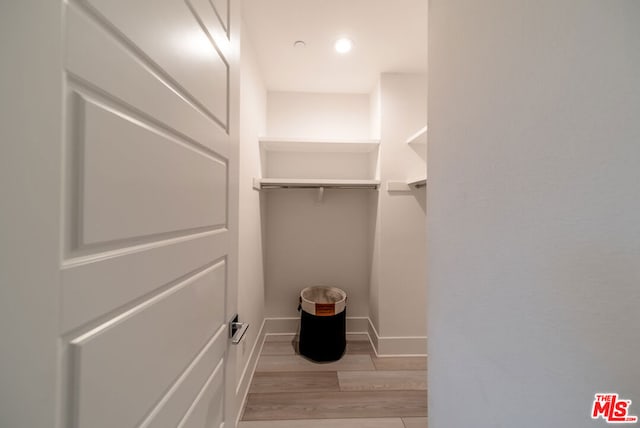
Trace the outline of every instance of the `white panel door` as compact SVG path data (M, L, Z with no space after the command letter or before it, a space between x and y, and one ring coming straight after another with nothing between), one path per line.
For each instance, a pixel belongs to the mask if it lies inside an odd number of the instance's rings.
M234 0L71 0L58 3L59 14L39 16L38 8L23 7L35 23L46 21L60 30L59 59L52 67L60 104L46 104L59 120L61 133L44 142L52 169L37 170L38 179L51 184L46 195L32 194L40 203L41 219L50 218L49 230L59 237L57 249L31 261L29 270L49 272L46 283L33 285L44 291L55 288L55 297L45 304L37 292L20 302L22 314L48 307L58 318L32 315L33 320L55 326L37 345L54 357L49 370L55 372L28 386L46 390L55 406L48 425L32 425L65 428L101 428L170 427L217 428L234 426L235 354L229 339L228 322L236 310L237 207L238 7ZM29 417L4 408L0 426L19 428ZM34 108L32 126L51 118ZM11 187L15 194L35 191L17 181ZM22 389L21 379L1 390L3 395ZM16 157L15 171L38 164ZM12 361L16 367L34 371L27 354L23 363ZM9 273L9 279L19 284L19 273ZM15 325L16 337L28 328ZM51 275L51 260L57 264L56 274Z

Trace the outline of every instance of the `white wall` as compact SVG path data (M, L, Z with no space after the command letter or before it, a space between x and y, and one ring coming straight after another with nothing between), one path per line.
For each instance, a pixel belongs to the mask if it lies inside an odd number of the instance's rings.
M352 317L368 317L371 240L372 234L370 216L375 215L370 209L369 201L373 192L364 190L325 190L323 201L317 202L317 190L288 190L262 191L265 204L266 238L265 247L266 317L299 317L297 310L299 291L305 287L315 285L329 285L343 288L349 295L347 316ZM369 94L321 94L268 92L267 123L268 136L313 139L369 139ZM271 161L281 162L293 159L287 155L279 155ZM326 171L335 176L339 171ZM354 171L342 171L349 176Z
M380 125L381 137L380 160L380 175L383 185L379 193L377 208L376 235L371 287L371 313L372 322L380 338L377 349L381 353L426 353L426 270L425 266L426 244L425 236L426 230L426 196L424 188L403 192L387 192L385 182L390 181L404 181L426 173L426 147L406 144L407 139L426 124L426 82L426 74L400 74L386 73L381 75L380 86Z
M380 139L381 129L381 95L380 80L378 79L374 88L369 96L369 105L370 111L369 115L370 127L370 138L375 139Z
M370 240L371 234L369 217L372 213L369 207L370 190L325 190L323 202L317 202L317 190L271 190L266 196L266 317L299 317L297 310L299 291L307 286L321 285L334 286L344 289L348 295L347 317L368 317L368 296L370 261Z
M242 343L237 362L237 382L246 383L239 388L246 387L251 375L250 355L259 338L258 334L264 318L264 280L263 257L263 235L261 215L261 205L259 193L252 189L252 178L260 175L260 154L258 137L264 135L266 127L266 90L256 60L256 56L250 41L247 37L243 37L241 45L240 96L239 206L239 261L238 284L238 312L242 322L249 322L250 326Z
M368 139L370 134L369 109L369 94L340 94L289 92L269 92L268 96L267 129L267 135L273 137L328 139Z
M640 210L640 86L637 79L640 68L640 3L632 0L490 1L430 0L428 253L429 315L429 426L433 428L504 427L602 427L606 423L589 419L595 392L615 392L632 401L631 414L640 415L640 310L640 222L637 217Z

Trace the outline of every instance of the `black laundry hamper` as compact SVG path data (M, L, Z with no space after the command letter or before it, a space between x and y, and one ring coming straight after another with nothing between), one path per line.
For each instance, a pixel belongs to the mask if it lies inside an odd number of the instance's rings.
M316 362L327 362L339 360L343 356L346 346L346 303L347 295L343 290L333 287L314 286L306 288L300 292L301 325L300 329L299 348L300 354Z

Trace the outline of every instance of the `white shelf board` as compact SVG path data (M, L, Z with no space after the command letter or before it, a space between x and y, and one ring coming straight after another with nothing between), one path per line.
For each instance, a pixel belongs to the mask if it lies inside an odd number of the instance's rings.
M268 188L351 188L355 189L358 188L378 188L380 184L380 180L365 179L320 179L276 178L254 178L253 183L253 187L257 190Z
M402 181L387 181L387 191L390 192L407 192L411 191L411 188L406 182Z
M408 181L407 183L409 186L420 187L425 186L426 184L427 179L425 175L424 177L419 177Z
M265 138L259 139L261 148L266 151L279 152L325 153L367 153L376 151L379 146L380 140L324 140L302 139L278 138Z
M408 192L413 190L419 188L426 186L427 177L420 177L405 181L387 181L387 192Z
M422 144L426 145L427 143L427 126L425 126L408 138L406 142L408 144Z

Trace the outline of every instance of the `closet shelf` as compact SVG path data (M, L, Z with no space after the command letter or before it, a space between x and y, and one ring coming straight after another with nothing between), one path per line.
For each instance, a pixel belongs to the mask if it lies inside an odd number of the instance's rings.
M426 182L427 180L426 175L425 177L421 177L413 179L414 180L410 180L406 183L410 186L420 188L426 186Z
M425 187L427 182L426 176L422 177L419 177L405 181L387 181L387 192L408 192L415 189L419 189Z
M381 181L376 180L378 163L379 141L373 140L342 140L338 141L302 139L270 138L261 138L260 142L263 177L253 178L253 188L257 190L298 188L299 189L318 189L317 201L321 203L326 189L367 189L378 190Z
M410 137L407 139L406 143L409 144L419 144L426 145L427 143L427 126L425 126L422 128Z
M253 182L253 186L255 190L293 188L314 188L337 189L378 189L380 184L380 180L360 179L317 179L285 178L254 178Z
M287 152L310 153L369 153L378 150L380 140L328 140L306 139L276 138L270 138L264 137L259 140L261 148L268 152Z

